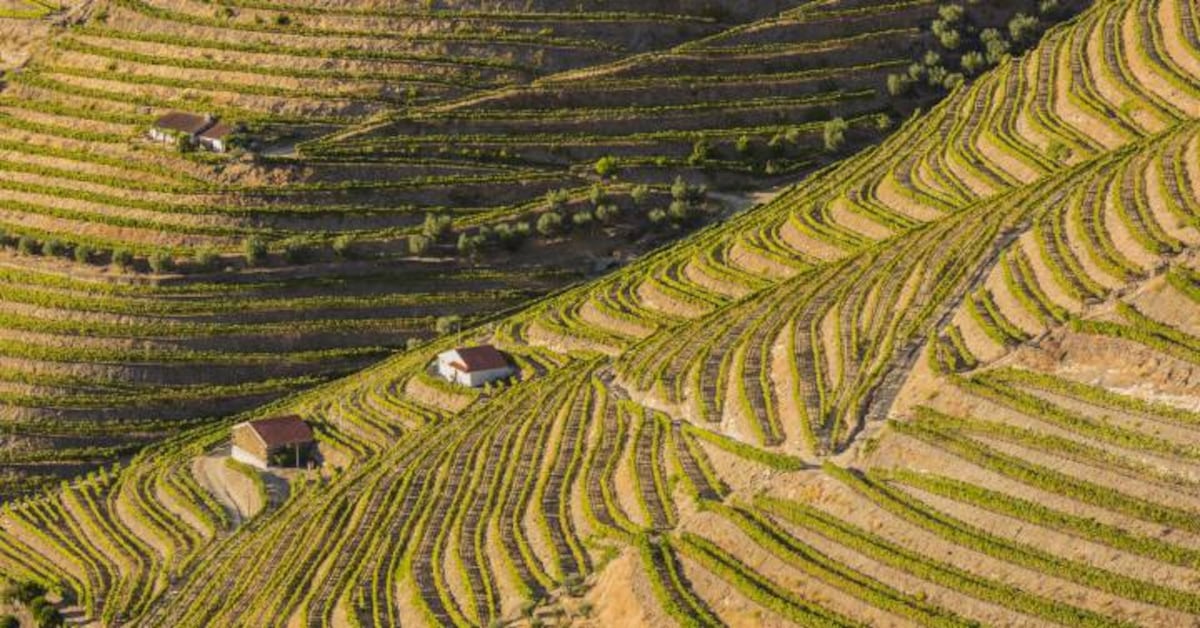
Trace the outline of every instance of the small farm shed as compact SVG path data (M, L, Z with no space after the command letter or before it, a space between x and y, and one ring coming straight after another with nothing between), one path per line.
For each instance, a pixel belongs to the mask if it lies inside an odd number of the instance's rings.
M222 122L218 122L199 134L198 141L201 145L213 152L222 153L228 149L228 140L230 135L234 132L234 128L230 125Z
M285 466L302 466L310 459L314 442L313 432L306 422L296 416L285 416L239 423L232 428L232 457L236 460L262 469Z
M162 116L155 121L149 132L149 137L154 140L165 143L175 143L180 136L185 137L190 141L196 142L202 132L207 130L215 124L215 119L211 116L172 111Z
M515 370L504 355L494 347L489 345L462 347L441 353L437 359L438 373L449 382L471 387L478 387L490 382L506 378L515 374Z

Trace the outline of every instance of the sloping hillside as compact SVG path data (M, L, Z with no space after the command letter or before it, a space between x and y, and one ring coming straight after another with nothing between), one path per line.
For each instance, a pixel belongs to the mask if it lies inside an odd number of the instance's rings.
M0 494L20 492L84 471L186 428L355 371L433 336L457 319L485 319L626 261L743 206L741 188L789 181L881 137L913 107L939 99L941 86L889 96L887 75L904 70L932 39L928 25L938 12L932 2L708 3L440 3L373 9L338 4L98 0L15 22L22 52L7 59L0 104L0 412L6 423ZM150 142L145 131L169 109L212 114L239 127L236 151L220 155ZM691 186L682 205L672 198L671 182L681 173ZM847 122L827 151L826 126L841 115ZM1006 17L981 15L980 26Z
M299 412L318 428L327 469L297 478L265 511L241 525L193 476L193 459L227 441L227 430L216 424L146 450L128 465L7 508L0 522L0 560L9 574L56 585L80 615L152 625L432 625L571 620L584 624L1165 625L1190 622L1200 611L1197 462L1198 264L1200 201L1200 20L1190 0L1116 0L1098 4L1023 56L1005 63L872 150L824 170L775 200L601 280L465 334L500 344L523 370L520 384L471 394L440 385L426 369L440 342L254 413Z

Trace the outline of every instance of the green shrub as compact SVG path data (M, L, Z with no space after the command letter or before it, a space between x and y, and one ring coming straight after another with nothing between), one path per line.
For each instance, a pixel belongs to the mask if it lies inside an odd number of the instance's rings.
M580 211L572 215L572 222L575 227L588 227L593 223L595 218L591 211Z
M908 94L911 90L912 80L907 76L899 74L889 74L887 78L887 88L888 92L891 96L896 97Z
M0 628L20 628L20 622L15 616L11 615L4 615L0 617Z
M210 270L218 265L220 258L219 254L213 249L209 247L202 247L193 252L193 262L198 269L205 270Z
M1008 29L1010 37L1013 42L1020 44L1026 44L1030 42L1035 38L1040 26L1040 23L1037 17L1027 15L1023 13L1017 13L1008 23Z
M438 240L449 234L452 227L452 220L450 216L442 215L431 213L427 213L423 224L422 231L423 235L434 241Z
M557 212L564 208L570 199L570 193L566 190L560 189L547 192L545 199L547 209L552 212Z
M157 273L162 273L173 269L173 259L168 253L162 252L156 252L149 256L148 261L149 266L152 272Z
M121 269L127 269L133 264L133 256L127 249L114 249L111 254L111 263Z
M73 257L77 263L85 264L89 262L94 251L86 244L79 244L74 247L73 253Z
M457 330L461 329L462 323L462 318L457 315L445 315L437 318L435 324L435 331L440 335L446 334L453 330Z
M558 213L552 212L547 212L538 217L537 226L538 233L546 237L550 237L560 232L562 225L562 218Z
M595 163L594 168L596 174L604 178L610 177L616 174L619 168L618 160L612 156L603 156Z
M987 67L987 62L984 54L978 51L971 51L963 54L960 60L960 65L966 75L974 75L981 71Z
M616 221L619 217L621 212L620 207L614 204L605 204L607 205L602 205L596 209L595 216L599 221L606 224L610 224Z
M735 148L739 154L746 156L750 154L752 150L752 146L750 138L747 135L743 134L736 140Z
M707 141L703 138L698 140L694 143L692 152L688 159L688 165L699 165L707 161L711 153L711 149Z
M3 601L10 604L17 603L25 605L31 604L34 600L45 596L47 592L46 588L37 582L30 581L10 582L3 592L2 597Z
M48 257L61 256L65 251L65 247L61 241L52 238L45 241L42 246L42 254Z
M1010 44L996 28L989 28L983 30L980 34L980 41L983 47L988 64L993 65L1000 63L1009 53L1010 49Z
M848 123L844 119L839 117L825 123L823 130L824 144L825 150L832 153L841 150L845 143L845 134L849 127Z
M332 245L332 249L335 255L341 259L348 259L354 256L354 249L355 241L352 235L341 235L333 240Z
M408 237L407 243L409 255L422 255L428 252L431 245L431 241L429 237L417 234L413 234Z
M35 255L38 248L36 240L28 236L23 236L18 240L17 247L18 252L23 255Z
M252 236L244 240L242 244L243 253L247 266L260 266L266 261L268 253L268 246L262 239Z

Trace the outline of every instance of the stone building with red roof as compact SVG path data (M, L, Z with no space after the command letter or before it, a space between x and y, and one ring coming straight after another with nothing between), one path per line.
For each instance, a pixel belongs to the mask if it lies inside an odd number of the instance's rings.
M307 463L313 454L314 438L313 433L309 425L298 416L283 416L245 422L235 425L232 429L232 457L236 460L263 469L271 467L291 466L300 467Z

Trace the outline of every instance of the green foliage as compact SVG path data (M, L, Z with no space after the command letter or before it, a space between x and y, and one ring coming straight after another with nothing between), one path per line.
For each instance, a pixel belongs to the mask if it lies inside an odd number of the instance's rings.
M147 260L150 269L153 273L158 274L164 273L173 270L174 266L174 261L170 254L163 252L157 252L150 255Z
M66 248L60 240L53 238L45 240L42 246L42 255L49 257L54 257L61 256L65 252Z
M1037 17L1024 14L1025 13L1018 13L1009 21L1007 26L1010 38L1014 42L1021 45L1028 44L1037 34L1040 27L1040 23Z
M608 178L615 175L619 169L619 163L618 159L612 156L604 156L597 160L594 166L594 170L597 175L603 178Z
M605 204L598 207L595 212L596 219L605 224L612 224L621 216L621 210L619 206L615 204Z
M644 185L638 185L633 187L630 192L630 197L636 205L642 205L649 199L651 192L650 186Z
M85 264L90 262L94 252L91 247L86 244L79 244L74 247L73 252L73 257L77 263Z
M440 336L461 329L462 323L462 317L457 315L442 316L437 318L435 324L435 330Z
M570 195L568 191L563 189L548 191L545 197L546 208L552 212L558 212L565 208L570 199Z
M428 252L432 244L431 238L427 236L418 234L413 234L408 236L407 241L408 254L417 256L422 255Z
M422 234L430 240L436 242L449 234L452 228L452 219L450 216L431 213L426 213L422 229Z
M537 230L539 234L545 237L553 237L561 232L563 221L562 216L555 212L546 212L540 215L537 221Z
M998 30L993 28L987 28L980 32L980 41L983 47L987 62L991 65L999 64L1009 54L1010 48L1010 44Z
M25 255L35 255L38 249L37 242L34 238L27 236L21 236L17 243L17 249L20 254Z
M6 603L28 605L38 598L44 597L48 592L45 586L37 582L27 580L9 581L2 592L2 600Z
M356 240L353 235L344 234L334 239L332 243L332 249L335 255L340 259L349 259L354 257Z
M978 51L970 51L963 54L960 60L960 64L965 74L969 76L973 76L977 74L987 67L987 61L983 53Z
M896 74L892 73L887 76L887 89L889 94L894 97L906 95L910 92L913 81L908 75Z
M242 245L243 255L247 265L253 267L262 265L266 262L268 254L268 247L265 241L258 237L253 236L243 240Z
M695 141L692 151L688 158L687 163L693 166L704 164L710 158L711 152L711 148L707 140L702 138Z
M112 264L123 270L131 267L133 260L133 255L126 249L115 249L111 255L111 260Z
M840 151L845 144L846 140L845 134L849 127L848 123L842 118L835 118L825 123L823 130L824 146L827 152L835 153Z
M198 269L205 270L212 270L217 266L221 258L217 251L208 246L197 249L193 255L193 262Z

